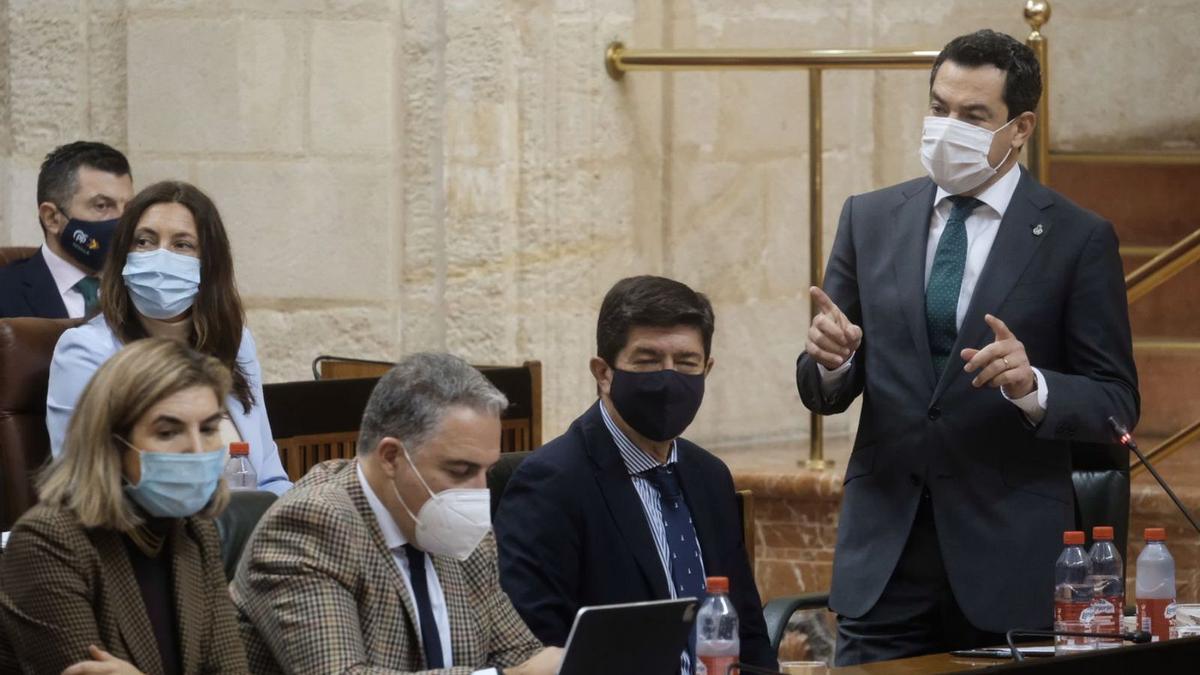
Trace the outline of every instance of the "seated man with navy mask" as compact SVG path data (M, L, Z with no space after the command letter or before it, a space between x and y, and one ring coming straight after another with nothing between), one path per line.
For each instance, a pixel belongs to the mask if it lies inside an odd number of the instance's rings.
M661 277L641 276L620 280L603 299L597 327L598 355L589 360L600 398L569 429L524 460L509 481L494 522L500 556L501 584L530 628L545 644L564 645L578 610L583 606L704 596L706 576L728 576L732 600L740 618L741 661L772 668L778 665L766 633L759 596L747 558L732 477L724 462L680 436L695 417L703 398L705 378L714 364L710 352L715 317L708 299L681 283ZM681 672L693 672L694 654L684 653Z
M134 194L129 163L122 153L103 143L79 141L58 147L47 155L39 171L37 187L38 215L45 241L33 257L0 267L0 317L81 318L94 314L98 308L98 274L104 262L117 220Z

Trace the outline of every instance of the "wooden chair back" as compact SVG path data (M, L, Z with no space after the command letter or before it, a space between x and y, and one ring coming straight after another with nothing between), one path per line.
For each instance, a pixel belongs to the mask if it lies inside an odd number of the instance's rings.
M284 468L291 480L298 480L314 465L329 459L354 457L362 412L378 379L392 367L393 363L323 356L315 360L313 366L316 381L269 384L264 386L264 399ZM520 366L475 366L508 397L510 404L501 417L501 452L528 452L541 445L541 364L537 361L528 361Z
M743 540L752 576L755 572L756 552L755 506L753 493L750 489L736 490L736 498L741 519Z

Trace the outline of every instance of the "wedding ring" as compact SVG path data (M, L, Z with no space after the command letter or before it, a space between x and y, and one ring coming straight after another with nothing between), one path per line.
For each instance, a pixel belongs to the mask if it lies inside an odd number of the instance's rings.
M1006 357L1002 357L1002 360L1006 368L1006 369L1011 368L1011 367Z

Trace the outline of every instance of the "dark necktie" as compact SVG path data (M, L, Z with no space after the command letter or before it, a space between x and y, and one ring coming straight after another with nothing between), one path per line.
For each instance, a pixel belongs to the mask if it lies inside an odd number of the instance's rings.
M938 243L927 286L925 299L927 326L931 355L935 373L940 377L946 366L957 336L956 318L958 302L966 260L968 240L965 228L965 221L972 211L983 203L973 197L951 196L952 209Z
M408 561L411 583L417 606L422 643L425 654L425 665L427 669L444 668L444 663L441 639L433 612L429 592L425 564L425 553L409 543L404 545Z
M705 581L698 541L688 505L683 495L680 483L672 465L654 467L642 475L657 488L660 496L665 536L669 552L671 580L677 598L695 597L702 602L705 596ZM690 634L684 667L690 672L694 672L695 650L695 630Z
M98 292L99 280L93 276L85 276L78 281L73 287L83 296L85 304L85 317L93 316L98 306Z

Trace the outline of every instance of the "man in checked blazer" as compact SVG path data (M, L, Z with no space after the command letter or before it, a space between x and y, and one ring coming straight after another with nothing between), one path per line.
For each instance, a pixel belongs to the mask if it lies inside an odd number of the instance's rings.
M491 535L486 470L499 459L500 412L507 404L506 397L463 360L446 354L416 354L403 360L379 381L368 402L361 426L356 460L333 460L317 466L265 514L247 546L231 588L253 673L398 673L420 671L461 674L540 675L557 671L562 650L542 647L518 615L499 585L495 542Z

